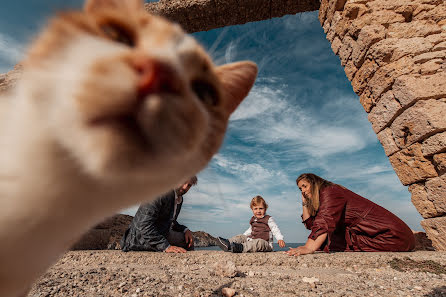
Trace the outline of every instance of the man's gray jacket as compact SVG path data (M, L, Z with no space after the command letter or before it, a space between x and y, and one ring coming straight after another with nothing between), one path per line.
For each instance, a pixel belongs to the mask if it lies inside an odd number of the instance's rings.
M176 212L174 215L175 203L175 192L172 190L150 203L141 205L137 211L129 227L121 240L121 247L123 251L163 251L170 246L167 237L170 230L180 232L184 232L187 226L181 225L176 221L181 209L182 202L177 205Z

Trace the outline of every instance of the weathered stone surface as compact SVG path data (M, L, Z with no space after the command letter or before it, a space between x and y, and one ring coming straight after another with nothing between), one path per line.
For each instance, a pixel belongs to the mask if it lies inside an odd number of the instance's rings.
M340 11L343 10L346 0L330 0L329 2L327 11L326 16L326 21L329 23L333 22L332 21L332 19L336 11Z
M381 143L387 156L389 156L400 150L399 149L398 147L395 143L393 137L392 132L390 128L387 128L377 134L378 139Z
M438 251L446 251L446 216L441 217L432 218L421 221L421 225L425 230L428 237L431 240L434 247Z
M338 54L338 52L341 46L342 46L342 42L339 38L339 37L336 36L332 42L331 43L332 52L333 50L334 54Z
M446 129L446 2L442 0L401 0L397 1L379 0L348 0L340 11L336 6L337 1L323 0L319 16L328 15L322 22L327 33L327 39L331 41L333 52L338 55L355 92L360 96L360 102L368 114L368 118L395 170L402 183L406 185L417 183L411 187L414 203L424 217L438 216L444 213L439 198L445 189L431 186L435 180L446 172L446 136L440 136Z
M446 97L446 73L437 73L433 75L417 77L408 75L397 78L393 86L393 91L395 96L404 107L418 100L425 99L432 99L442 98Z
M439 50L437 51L429 52L418 55L413 58L415 64L416 63L424 63L431 60L436 59L444 59L446 56L446 50Z
M387 91L380 99L376 105L371 111L368 116L368 118L371 123L375 133L379 133L384 127L388 125L393 118L401 108L401 106L394 96L392 91Z
M423 218L430 218L438 216L438 212L433 203L429 198L424 183L418 184L413 184L409 186L409 190L411 193L411 201Z
M353 46L355 43L355 42L351 36L347 35L346 35L342 41L342 44L339 50L338 55L340 57L341 65L344 66L345 66L347 62L350 57L353 50Z
M422 146L422 151L424 156L430 156L439 152L445 151L446 149L446 132L442 132L434 135L430 137L423 141Z
M318 15L319 23L320 21L321 26L325 23L326 19L326 17L329 5L329 0L321 0L321 3Z
M446 174L444 174L440 176L432 179L430 179L426 182L426 186L428 193L428 194L432 200L433 201L441 202L443 204L440 206L445 213L446 211ZM440 203L436 203L437 206Z
M360 67L364 61L364 58L370 46L385 38L386 32L386 28L381 25L368 25L361 29L360 33L359 33L356 45L358 45L354 49L351 56L355 66Z
M297 1L293 0L283 0L281 1L268 1L271 6L271 17L280 17L289 14L294 14L305 11L314 11L319 9L320 5L320 0L305 0L301 1L301 0Z
M256 16L257 19L267 19L271 18L271 2L263 0L248 0L244 1L238 1L238 6L239 14L246 19L244 20L249 20L250 16ZM287 5L292 5L288 7L292 8L291 6L296 6L297 1L287 1Z
M446 99L431 99L429 100L422 100L417 102L417 103L406 110L393 121L391 127L395 141L399 148L403 148L415 142L421 141L428 136L446 130Z
M361 93L364 89L366 86L368 81L379 67L373 60L366 60L356 74L352 81L352 85L353 89L356 93Z
M352 25L352 21L348 20L350 19L342 18L341 12L336 12L333 19L335 19L336 15L341 15L341 17L338 21L335 28L335 34L340 37L339 38L343 39L343 38L347 33L348 32L352 30L351 23ZM357 36L355 35L349 34L352 36Z
M442 153L434 155L433 159L433 163L435 167L440 174L442 174L446 172L446 153ZM446 189L444 189L445 193L444 195L446 196Z
M421 144L417 143L413 145L394 154L389 157L390 162L396 173L403 185L408 185L422 181L428 178L436 177L437 173L432 163L422 155L421 148Z
M374 105L375 105L376 100L375 99L372 95L369 89L366 88L361 94L359 99L361 104L366 112L369 113Z
M363 28L368 25L373 25L373 24L377 25L379 24L387 27L391 24L396 23L401 23L405 22L405 18L400 14L393 11L378 11L371 9L371 13L366 13L361 17L356 19L352 22L352 26L356 28Z
M431 20L435 22L439 22L440 21L446 19L446 3L443 2L442 4L431 7L431 9L425 9L414 16L413 20Z
M444 41L446 40L446 32L443 32L439 34L430 35L424 38L427 40L427 41L435 45L439 44Z
M297 1L291 0L277 0L273 1L267 0L246 0L242 1L230 0L161 0L157 2L145 3L146 10L156 14L165 16L169 19L178 23L188 32L204 31L230 25L243 24L249 22L258 21L275 17L280 17L289 14L295 14L299 12L319 10L320 0L301 0Z
M441 33L441 28L435 22L431 21L413 21L411 22L390 24L387 33L387 38L406 38L419 37L423 37L434 34Z
M446 41L442 41L444 42L441 42L437 44L433 47L433 51L435 51L446 50Z
M374 10L378 10L376 11L382 10L387 11L385 10L396 11L402 11L407 7L411 7L416 6L417 3L415 1L411 0L388 1L386 1L388 0L377 0L373 1L368 1L367 6Z
M326 32L326 37L331 43L336 36L341 39L343 39L344 35L341 35L337 34L337 30L338 26L340 20L342 20L342 16L340 12L338 11L336 11L332 19L331 23L328 23L328 20L325 24L324 22L324 32Z
M374 98L378 100L383 93L392 88L393 85L396 79L400 76L412 73L417 71L414 63L411 57L406 56L396 61L387 64L383 66L378 68L372 77L367 84Z
M420 4L422 5L418 5L414 10L412 14L413 17L415 17L424 11L433 10L431 9L435 8L435 5L429 4Z
M370 57L370 58L375 60L379 65L383 65L390 62L395 61L407 55L415 56L429 51L434 45L432 43L421 37L416 37L412 38L407 38L403 39L395 38L387 38L376 43L377 44L372 45L366 57Z
M438 71L442 71L442 66L444 63L443 59L434 59L424 63L421 65L419 70L420 74L425 75L430 75L434 74Z
M326 32L326 35L329 31L331 27L331 24L326 20L322 27L324 31L325 34Z
M344 69L346 75L349 80L352 80L354 76L357 71L357 69L354 64L350 59L349 61L346 65Z
M446 214L446 175L444 174L438 177L427 180L425 184L414 184L409 187L409 190L412 194L412 201L415 206L421 215L425 218L429 218L442 216Z
M351 2L347 2L344 7L343 12L343 17L349 20L353 20L365 14L365 13L370 11L370 9L364 4L366 3Z

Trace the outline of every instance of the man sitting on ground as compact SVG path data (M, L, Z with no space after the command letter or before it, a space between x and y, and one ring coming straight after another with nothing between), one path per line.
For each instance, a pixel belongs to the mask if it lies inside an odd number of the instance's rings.
M194 249L194 242L192 233L186 226L178 224L177 219L180 212L183 201L183 195L187 193L192 186L197 184L197 177L195 175L176 189L169 192L150 203L141 205L138 210L129 227L126 231L121 241L121 247L123 251L163 251L169 253L183 253Z

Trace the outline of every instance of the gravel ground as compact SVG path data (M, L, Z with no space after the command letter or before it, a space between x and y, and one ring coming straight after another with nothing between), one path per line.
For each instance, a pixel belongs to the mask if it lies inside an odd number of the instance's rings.
M446 296L446 252L434 252L422 251L407 253L320 253L298 257L290 257L281 252L246 254L235 254L218 251L196 251L185 254L173 254L145 252L102 251L72 251L67 253L40 278L33 287L29 296L132 296L174 296L183 297L222 296L222 288L231 288L235 290L235 296L414 296Z

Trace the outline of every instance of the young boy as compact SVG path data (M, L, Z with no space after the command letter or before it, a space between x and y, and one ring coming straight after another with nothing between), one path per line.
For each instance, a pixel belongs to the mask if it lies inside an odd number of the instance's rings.
M278 241L278 243L281 248L285 247L285 242L283 241L283 237L277 225L271 216L265 214L268 206L264 199L260 196L256 196L251 200L250 207L252 210L253 216L250 221L250 227L241 235L236 235L228 240L219 236L217 239L217 244L223 251L236 253L247 252L269 252L273 250L273 235Z

